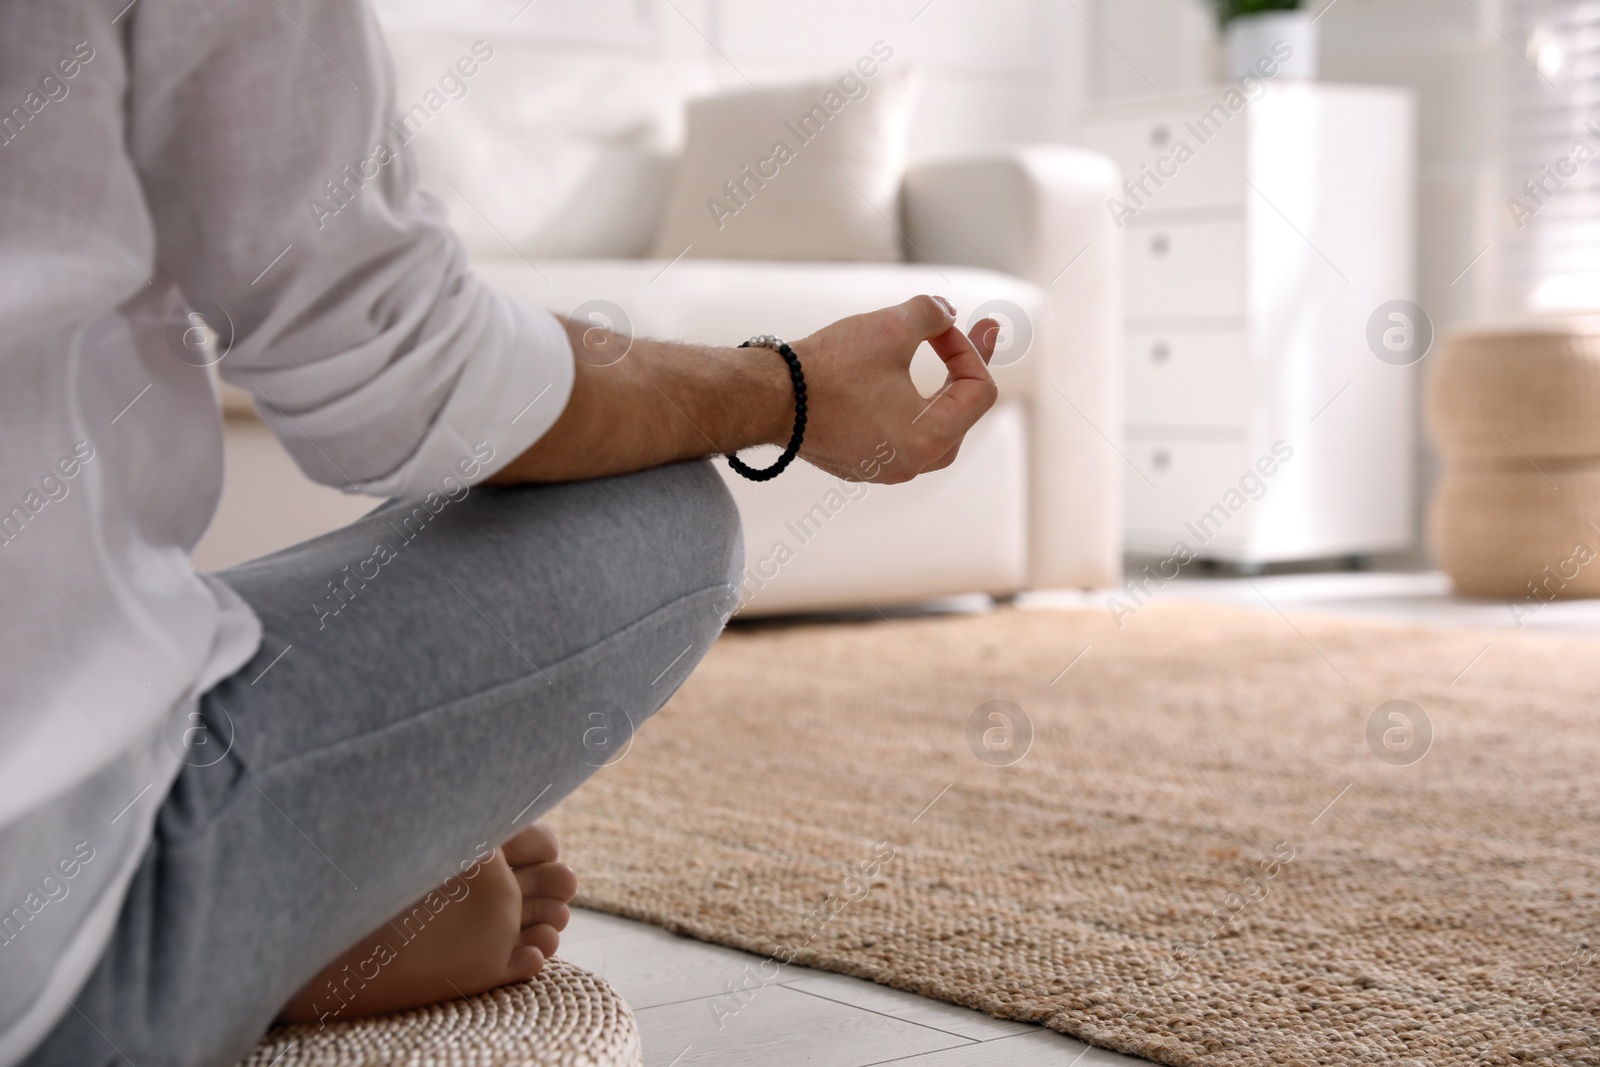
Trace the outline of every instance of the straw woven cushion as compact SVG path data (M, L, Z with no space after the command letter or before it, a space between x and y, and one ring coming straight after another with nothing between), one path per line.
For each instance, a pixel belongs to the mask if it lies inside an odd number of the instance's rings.
M240 1067L501 1067L638 1067L642 1062L641 1042L633 1016L619 995L602 978L555 958L534 981L499 988L477 996L398 1014L331 1023L325 1027L309 1024L274 1028Z
M1572 320L1533 327L1478 328L1452 334L1441 348L1429 378L1427 404L1430 432L1438 450L1446 459L1600 458L1600 320Z

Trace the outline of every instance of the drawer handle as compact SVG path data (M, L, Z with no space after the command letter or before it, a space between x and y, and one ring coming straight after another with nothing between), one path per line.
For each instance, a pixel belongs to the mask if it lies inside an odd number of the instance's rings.
M1164 256L1170 250L1170 242L1167 234L1157 234L1151 238L1150 249L1153 255L1158 256Z
M1153 469L1157 471L1165 471L1171 466L1171 456L1169 451L1165 449L1159 449L1152 453L1152 457L1151 461Z
M1158 342L1153 344L1150 353L1152 361L1158 364L1165 364L1168 360L1170 356L1170 350L1168 344L1164 342Z

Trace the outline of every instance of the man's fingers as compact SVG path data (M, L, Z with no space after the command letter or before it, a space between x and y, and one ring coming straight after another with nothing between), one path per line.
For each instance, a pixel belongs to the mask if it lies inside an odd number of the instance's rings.
M904 303L898 307L916 340L929 340L946 332L954 323L956 315L954 306L946 298L920 295Z
M978 351L986 365L991 362L1000 333L1001 327L997 320L990 318L985 318L976 323L968 333L969 338Z
M987 361L980 351L978 344L953 324L942 333L929 339L930 346L945 364L952 379L969 379L977 381L993 382L986 366Z
M930 340L929 344L945 363L950 376L937 398L929 404L922 422L949 446L958 443L960 439L993 404L997 396L996 386L978 349L965 333L953 324L944 333Z

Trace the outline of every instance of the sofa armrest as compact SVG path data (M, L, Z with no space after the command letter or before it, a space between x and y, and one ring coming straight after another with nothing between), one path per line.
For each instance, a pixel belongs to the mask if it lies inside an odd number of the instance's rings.
M1019 380L1030 399L1030 583L1035 587L1099 587L1120 579L1122 547L1122 237L1105 207L1121 180L1115 164L1098 153L1065 146L1036 146L913 166L906 175L903 199L910 256L938 264L980 266L1018 276L1039 286L1045 295L1050 321L1033 324L1033 344L1014 366L999 368L997 375Z

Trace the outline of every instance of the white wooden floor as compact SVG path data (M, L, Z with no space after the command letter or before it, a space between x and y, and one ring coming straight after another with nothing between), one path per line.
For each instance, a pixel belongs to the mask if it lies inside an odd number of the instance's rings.
M719 1017L715 1005L731 1006L726 985L758 970L760 957L679 937L650 926L592 912L576 911L559 955L606 977L634 1009L642 1032L647 1067L818 1065L822 1067L854 1067L890 1063L932 1067L1107 1067L1142 1067L1146 1061L1099 1050L1037 1026L995 1020L976 1012L853 979L792 967L746 998L738 1013ZM1520 618L1504 602L1460 601L1449 597L1448 581L1438 574L1332 573L1234 578L1183 578L1161 589L1157 599L1196 599L1284 611L1333 612L1407 622L1513 629ZM1600 634L1600 601L1554 603L1520 615L1523 631ZM1021 608L1105 610L1106 593L1042 592L1020 598Z
M909 1067L1071 1067L1144 1067L1145 1061L1098 1050L1038 1026L991 1019L981 1013L849 978L795 967L783 968L774 981L742 997L743 1006L734 1012L726 984L760 972L761 957L672 935L653 926L576 909L558 955L607 978L634 1010L643 1038L646 1067L751 1067L783 1067L800 1064L851 1067L903 1062Z

